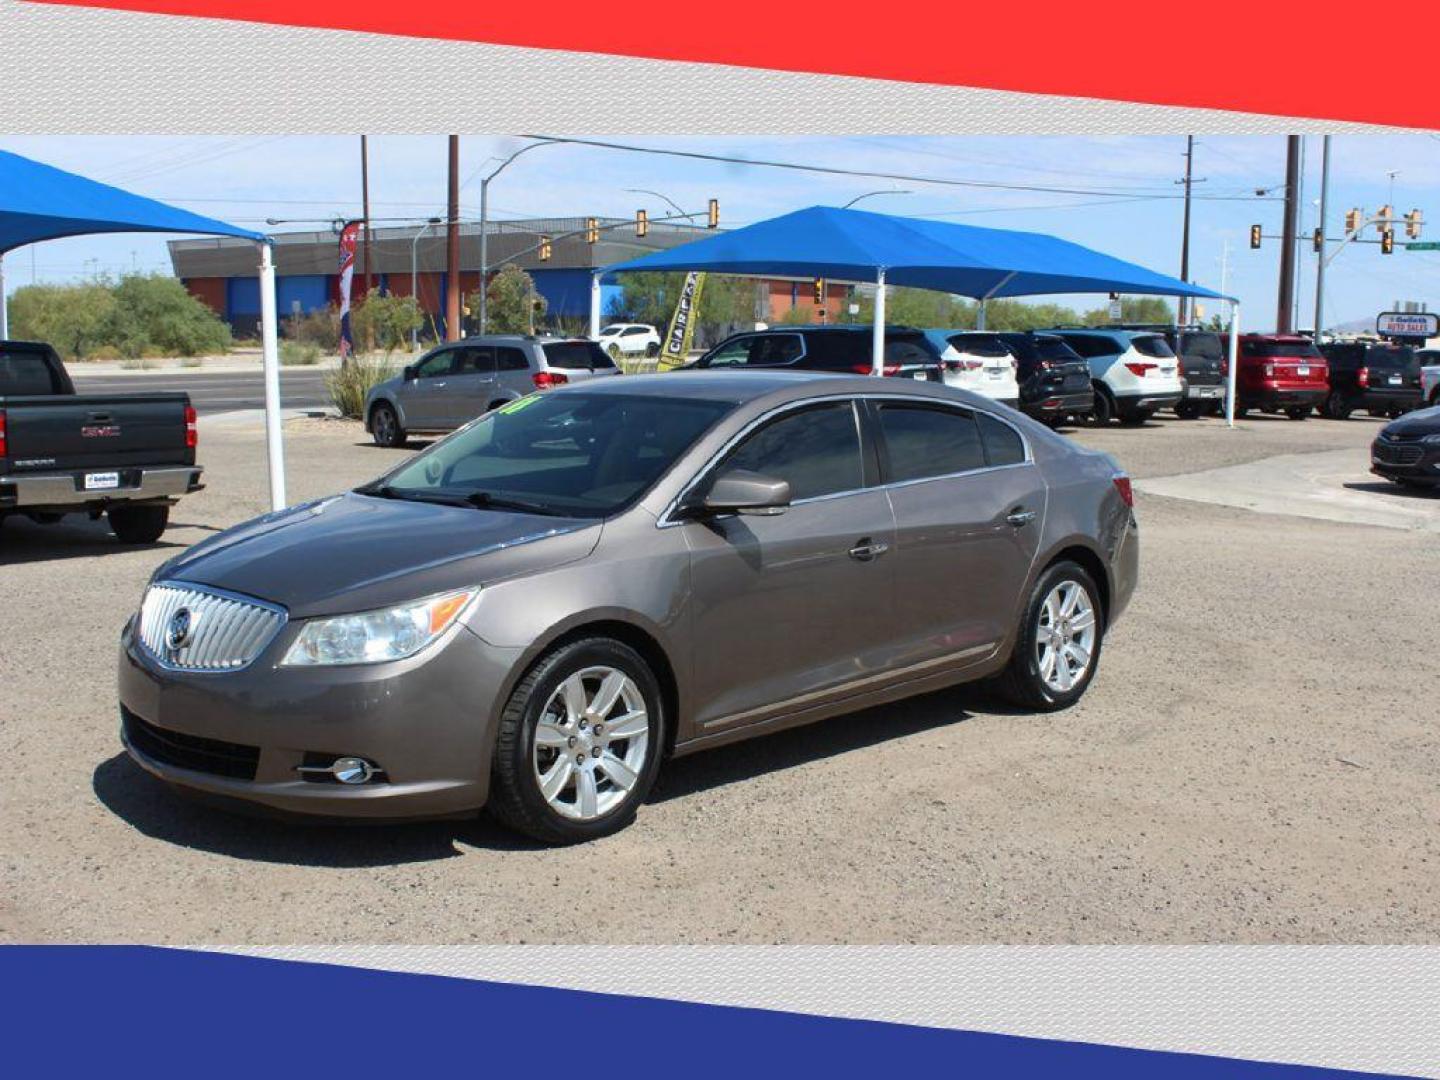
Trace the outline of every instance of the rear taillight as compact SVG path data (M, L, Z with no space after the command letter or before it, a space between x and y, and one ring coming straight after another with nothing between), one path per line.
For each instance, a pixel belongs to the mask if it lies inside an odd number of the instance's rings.
M187 405L185 409L185 444L187 448L193 449L197 447L198 439L197 413L193 406Z
M0 410L0 459L6 458L7 454L6 415L5 410Z
M1229 367L1228 360L1222 360L1220 366L1220 375L1223 377L1227 377L1229 372Z
M1264 377L1269 378L1273 378L1275 373L1275 365L1270 363L1264 364L1263 371Z
M1369 376L1368 367L1361 367L1357 373L1358 385L1363 388L1368 388L1369 384Z
M1130 372L1138 377L1143 377L1151 371L1157 369L1158 365L1153 363L1145 362L1128 362L1124 365Z
M1177 375L1184 377L1185 371L1182 359L1177 358Z
M541 371L533 374L532 379L534 385L537 390L545 390L553 387L568 384L568 375L551 371Z
M1127 475L1117 474L1112 479L1115 487L1127 507L1133 508L1134 500L1131 480Z
M854 373L862 375L870 375L874 372L871 364L854 364L851 369ZM883 368L883 375L887 377L895 377L900 374L901 368L897 363L892 365L885 365Z

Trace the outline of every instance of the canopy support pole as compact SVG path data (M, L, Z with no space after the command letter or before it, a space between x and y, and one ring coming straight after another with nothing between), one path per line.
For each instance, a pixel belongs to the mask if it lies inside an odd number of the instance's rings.
M592 273L590 288L589 307L589 338L598 339L600 330L602 289L601 284L601 273Z
M987 327L987 308L988 300L994 296L998 291L1006 286L1016 276L1016 272L1010 272L990 290L978 300L976 316L976 330L985 331Z
M877 279L877 288L874 306L874 320L872 342L872 362L871 375L876 376L883 376L884 372L886 301L885 268L878 268Z
M1228 426L1233 428L1237 389L1239 320L1239 302L1232 302L1229 332L1226 407L1226 421Z
M268 239L261 242L260 285L261 317L261 335L265 404L265 421L269 478L270 504L273 513L286 507L283 442L281 427L276 280L272 244Z
M9 338L8 327L8 313L5 295L3 263L3 254L0 254L0 340L5 340Z

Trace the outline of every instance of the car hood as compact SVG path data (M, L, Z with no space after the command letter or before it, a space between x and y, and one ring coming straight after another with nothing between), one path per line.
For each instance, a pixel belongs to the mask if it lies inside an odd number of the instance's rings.
M586 557L597 543L603 525L595 520L556 518L481 508L456 507L366 496L354 492L255 518L196 545L160 568L156 579L176 579L220 588L281 604L297 617L342 613L384 607L441 592L535 572Z
M1440 434L1440 406L1411 412L1391 422L1382 430L1382 434L1400 435L1412 437L1434 434Z

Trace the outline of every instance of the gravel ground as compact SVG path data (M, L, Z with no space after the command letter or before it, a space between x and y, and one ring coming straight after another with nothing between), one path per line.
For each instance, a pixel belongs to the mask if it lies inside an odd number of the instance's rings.
M560 850L535 849L487 821L395 827L297 827L233 817L180 800L118 752L113 687L115 637L153 567L181 546L264 509L263 439L247 420L218 418L202 428L210 489L181 503L165 543L143 551L117 548L99 525L8 523L0 551L6 615L0 801L0 941L139 941L173 945L440 942L1440 942L1440 744L1433 699L1437 537L1433 534L1301 519L1141 494L1143 581L1132 607L1108 640L1099 675L1083 703L1059 716L1013 715L964 687L671 763L633 828L600 843ZM1229 433L1213 420L1074 434L1115 454L1137 477L1171 475L1291 453L1352 447L1360 464L1376 424L1258 420ZM291 498L311 497L375 474L397 454L362 445L358 427L338 422L293 422L289 429Z

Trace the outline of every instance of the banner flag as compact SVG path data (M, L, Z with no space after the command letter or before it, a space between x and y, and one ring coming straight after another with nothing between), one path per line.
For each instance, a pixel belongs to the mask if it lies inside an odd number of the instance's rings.
M357 238L361 222L357 221L346 222L339 235L339 258L340 354L342 365L354 356L354 345L351 324L351 295Z
M680 366L687 362L687 356L693 340L696 316L706 274L702 271L689 271L687 275L669 327L659 359L658 369L663 371Z

